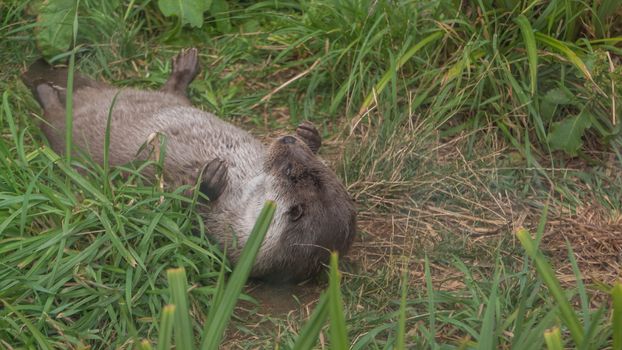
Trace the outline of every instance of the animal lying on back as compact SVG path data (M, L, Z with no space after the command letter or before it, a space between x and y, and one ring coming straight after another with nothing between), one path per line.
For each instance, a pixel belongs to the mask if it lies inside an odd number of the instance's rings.
M262 207L266 200L274 200L278 206L275 216L254 263L251 277L282 281L306 279L317 273L333 250L345 255L356 233L356 214L352 200L338 178L317 156L321 143L320 135L311 123L305 122L298 126L295 135L281 136L266 146L245 131L208 113L192 107L186 94L188 86L199 72L197 49L182 50L173 60L173 71L160 91L144 91L132 89L119 89L75 73L74 78L73 107L73 143L98 163L103 164L105 128L114 96L118 95L112 111L110 126L110 165L121 165L135 160L138 150L152 133L160 133L166 135L166 153L163 169L165 183L171 187L196 184L202 171L199 189L210 199L209 206L201 209L208 235L224 247L233 263L237 260ZM64 153L66 69L54 69L42 61L36 61L21 78L32 90L44 111L43 131L56 153Z

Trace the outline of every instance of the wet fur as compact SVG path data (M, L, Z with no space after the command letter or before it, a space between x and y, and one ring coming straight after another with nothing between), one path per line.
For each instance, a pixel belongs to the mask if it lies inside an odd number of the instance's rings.
M185 184L194 184L206 164L216 165L222 168L218 178L203 178L205 185L200 188L215 197L209 208L203 209L207 229L212 238L226 246L231 260L236 261L264 202L269 199L277 202L277 213L255 261L252 276L280 281L305 279L316 273L327 260L331 249L345 255L355 235L356 216L352 200L337 177L315 154L321 143L320 137L309 136L309 130L317 133L310 123L299 127L298 135L288 138L279 138L267 147L245 131L219 119L212 114L191 107L185 93L187 86L198 72L195 50L194 62L189 62L184 52L175 58L177 67L161 91L144 91L132 89L118 89L76 74L74 80L74 111L73 136L76 147L87 152L96 162L103 163L104 134L109 109L116 94L117 99L112 112L111 124L110 165L121 165L135 160L137 152L151 134L157 132L165 135L167 140L164 174L168 185L174 187ZM67 72L63 69L53 69L39 60L23 76L23 80L32 90L44 110L43 130L54 150L63 154L65 121L64 96Z

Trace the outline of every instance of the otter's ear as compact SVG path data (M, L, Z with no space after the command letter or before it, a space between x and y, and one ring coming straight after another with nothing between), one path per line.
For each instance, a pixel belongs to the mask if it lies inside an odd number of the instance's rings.
M208 197L212 201L216 201L224 191L227 185L227 167L224 161L220 160L219 158L215 158L206 164L203 169L200 186L200 191Z
M314 154L317 154L321 146L322 141L320 135L318 131L312 123L308 121L305 121L299 125L296 130L296 134L304 141Z

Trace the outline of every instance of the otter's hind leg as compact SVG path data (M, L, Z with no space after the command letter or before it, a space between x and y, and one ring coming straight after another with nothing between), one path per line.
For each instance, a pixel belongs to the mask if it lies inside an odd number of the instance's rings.
M46 118L50 123L55 124L55 121L64 120L65 116L65 109L59 98L59 95L57 90L47 83L41 83L36 86L36 97L39 102L44 110Z
M59 88L57 91L61 100L64 101L65 95L65 90L67 86L67 80L68 72L67 68L55 68L51 66L43 59L39 59L30 65L27 71L23 73L21 77L23 82L30 88L34 95L38 95L37 87L42 84L46 83ZM100 89L109 88L110 86L104 83L93 80L75 71L73 77L73 90L74 92L83 88L90 87Z
M196 48L184 49L172 60L173 70L170 76L161 89L161 91L168 92L187 98L187 89L189 85L199 73L200 69L198 59L198 52Z
M315 155L319 150L322 142L321 137L318 131L312 123L308 121L305 121L299 125L296 130L296 134L304 141Z
M63 153L64 138L63 133L65 126L66 111L64 105L59 98L59 94L57 90L47 83L41 83L35 87L35 94L44 111L44 116L45 122L41 127L52 147L57 153Z

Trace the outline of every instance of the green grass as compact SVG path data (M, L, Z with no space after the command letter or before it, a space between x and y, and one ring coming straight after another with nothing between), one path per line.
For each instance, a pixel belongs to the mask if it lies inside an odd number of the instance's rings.
M619 232L622 207L621 102L622 90L620 1L579 2L575 1L349 1L253 2L222 1L204 13L202 27L192 27L178 18L163 16L157 1L127 0L105 2L80 0L76 17L64 17L68 32L55 47L41 37L62 26L51 16L37 20L38 2L12 0L0 2L0 92L0 348L159 348L194 336L194 347L209 329L210 339L232 348L340 348L349 343L353 349L452 348L622 348L622 288L607 276L619 276L605 249ZM181 47L198 46L203 72L190 87L193 103L262 136L288 133L305 118L318 125L326 141L322 151L358 202L360 236L339 275L333 265L327 294L298 297L292 313L278 314L258 303L232 309L240 290L242 300L253 301L253 288L242 289L247 276L231 271L218 248L210 244L197 211L197 199L183 197L184 188L163 190L144 181L139 171L146 163L119 168L59 157L48 148L38 127L41 110L19 79L19 71L46 52L47 58L68 62L86 74L122 86L158 88L171 70L170 60ZM167 270L184 268L179 281L169 285ZM533 243L524 230L513 236L520 225L536 233ZM591 250L603 249L601 261L592 261ZM63 0L68 9L77 3ZM217 328L206 327L216 318Z

